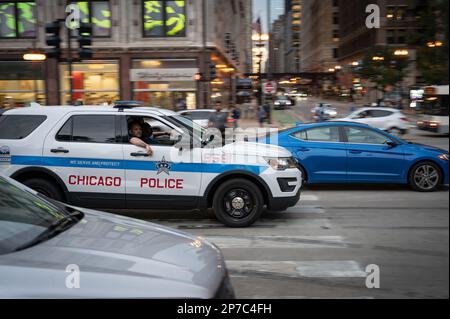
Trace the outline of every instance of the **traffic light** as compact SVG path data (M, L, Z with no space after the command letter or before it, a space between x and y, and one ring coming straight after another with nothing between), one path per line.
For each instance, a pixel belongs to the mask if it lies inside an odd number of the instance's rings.
M59 60L61 56L61 44L60 29L61 31L60 22L58 21L54 21L54 22L46 24L45 30L47 35L46 38L46 44L51 47L50 49L46 49L45 52L47 58L54 58Z
M91 46L92 44L92 33L93 29L92 24L88 23L80 23L80 25L78 29L78 39L79 47L78 51L80 60L92 58L93 54L92 49L88 48L85 47L87 46Z
M210 67L210 79L211 81L216 79L217 77L217 71L216 66L215 64L211 64Z

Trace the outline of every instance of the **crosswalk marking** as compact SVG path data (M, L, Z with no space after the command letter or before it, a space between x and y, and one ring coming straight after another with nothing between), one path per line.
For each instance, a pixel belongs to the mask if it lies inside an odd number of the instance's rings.
M322 247L345 248L346 246L341 236L259 236L247 237L225 236L209 236L205 238L211 242L212 242L222 249L234 249L257 248L289 248L293 249L306 248L318 248Z
M294 278L363 278L367 275L356 261L256 261L234 260L227 260L226 263L229 270L239 273L254 272L262 274L281 275Z
M300 204L303 201L318 201L319 199L319 197L315 195L302 195L300 200Z

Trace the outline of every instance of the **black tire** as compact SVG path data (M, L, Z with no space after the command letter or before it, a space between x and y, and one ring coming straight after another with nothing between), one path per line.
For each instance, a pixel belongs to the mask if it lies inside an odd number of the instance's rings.
M45 196L58 201L63 202L65 201L65 197L64 194L58 185L48 180L39 178L34 178L36 179L32 179L26 180L23 183L23 184L41 194Z
M306 171L302 166L298 166L299 170L301 171L302 177L302 186L306 185L307 183L307 176Z
M263 213L264 201L261 191L254 183L244 179L233 179L223 183L216 191L213 198L213 207L216 218L225 225L229 227L236 228L248 227L258 220ZM239 210L240 205L244 206Z
M412 188L416 191L421 192L433 192L440 188L442 184L442 174L440 168L436 164L432 162L427 161L425 162L421 162L415 165L411 170L409 176L409 183Z

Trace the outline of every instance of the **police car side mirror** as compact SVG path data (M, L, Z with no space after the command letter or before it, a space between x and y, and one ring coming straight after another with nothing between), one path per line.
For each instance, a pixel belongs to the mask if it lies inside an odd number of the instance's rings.
M189 137L189 136L178 135L176 138L176 142L174 146L176 148L180 150L181 151L184 149L191 149L192 147L192 143L190 138Z

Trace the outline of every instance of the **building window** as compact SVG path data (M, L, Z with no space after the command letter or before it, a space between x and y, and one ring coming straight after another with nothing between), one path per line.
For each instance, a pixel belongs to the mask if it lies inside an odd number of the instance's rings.
M61 93L61 100L62 104L71 104L74 102L81 102L85 105L95 105L110 104L114 101L119 99L119 66L117 61L86 61L84 63L73 63L73 94L71 99L70 92L70 87L68 65L64 63L60 65Z
M36 36L37 16L36 5L35 1L6 1L0 0L0 38L35 38Z
M388 20L393 20L395 16L395 7L392 6L388 6L387 8L387 12L386 16Z
M338 12L334 12L333 15L333 24L338 25L339 25L339 14Z
M39 62L11 61L0 61L0 107L21 107L26 105L31 102L36 102L42 104L46 104L45 90L44 63Z
M186 1L142 1L143 6L142 10L143 16L143 27L144 37L186 37Z
M395 44L396 40L395 42L395 30L390 29L388 30L387 31L387 43L390 44Z
M93 27L93 37L110 37L112 24L111 19L111 8L109 0L98 0L94 1L71 1L71 3L79 6L81 15L81 23L91 23ZM77 34L76 29L74 32L74 36L78 35Z
M195 59L164 59L160 60L133 60L130 79L133 84L133 99L141 101L147 106L156 106L174 110L189 109L195 109L196 105L197 84L194 78L195 74L199 72L198 64Z
M391 21L395 20L400 21L404 20L406 18L407 6L388 6L387 9L386 18Z
M397 30L397 43L400 44L406 44L406 30Z

